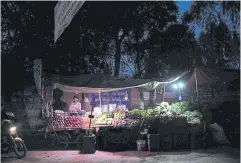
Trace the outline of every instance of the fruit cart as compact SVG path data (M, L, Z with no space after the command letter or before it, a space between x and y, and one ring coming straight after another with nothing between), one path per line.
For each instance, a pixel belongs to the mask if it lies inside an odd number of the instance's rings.
M94 128L95 126L95 119L92 119L90 123L90 118L81 116L68 116L68 114L62 111L55 111L54 113L53 111L53 116L49 118L49 123L47 127L46 128L46 137L51 139L51 146L58 149L65 149L69 147L69 145L74 144L78 146L78 148L81 148L83 141L83 137L89 130L89 128Z

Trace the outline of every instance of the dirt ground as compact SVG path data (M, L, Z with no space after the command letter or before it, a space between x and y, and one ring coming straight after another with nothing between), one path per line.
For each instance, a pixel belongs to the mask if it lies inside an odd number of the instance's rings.
M122 152L106 152L98 151L94 154L81 154L77 151L29 151L27 155L24 159L19 159L15 158L14 153L2 154L2 162L7 163L28 163L32 162L37 163L115 163L113 162L122 163L139 163L137 162L146 163L240 163L240 150L228 147L220 147L212 149L204 150L184 151L176 152L152 152L149 157L147 152L128 151Z

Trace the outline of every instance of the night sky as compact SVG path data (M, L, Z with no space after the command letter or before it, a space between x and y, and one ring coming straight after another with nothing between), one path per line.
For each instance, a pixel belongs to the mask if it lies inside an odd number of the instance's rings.
M182 15L185 11L189 10L189 9L191 5L192 1L177 1L177 5L179 6L179 13L181 17ZM200 27L196 26L195 27L195 31L196 37L197 39L201 31Z

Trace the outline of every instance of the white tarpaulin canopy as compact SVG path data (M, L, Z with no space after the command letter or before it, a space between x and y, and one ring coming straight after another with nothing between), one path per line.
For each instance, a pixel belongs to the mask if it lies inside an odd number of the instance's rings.
M156 79L124 79L113 77L108 75L104 75L100 73L92 74L86 74L75 76L56 76L58 75L53 76L53 85L54 89L58 88L59 89L66 92L79 92L86 93L107 92L120 90L130 88L140 88L151 89L149 90L155 89L162 85L168 84L174 82L179 79L187 73L188 72L185 72L180 75L174 79L163 81Z

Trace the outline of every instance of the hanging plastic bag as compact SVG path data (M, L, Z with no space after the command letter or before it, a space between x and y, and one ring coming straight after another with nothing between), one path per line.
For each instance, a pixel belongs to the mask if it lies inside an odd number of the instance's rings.
M227 138L227 137L224 132L223 128L215 122L216 123L212 124L209 125L212 132L214 141L219 144L224 144L222 145L226 144L230 144L230 142Z

